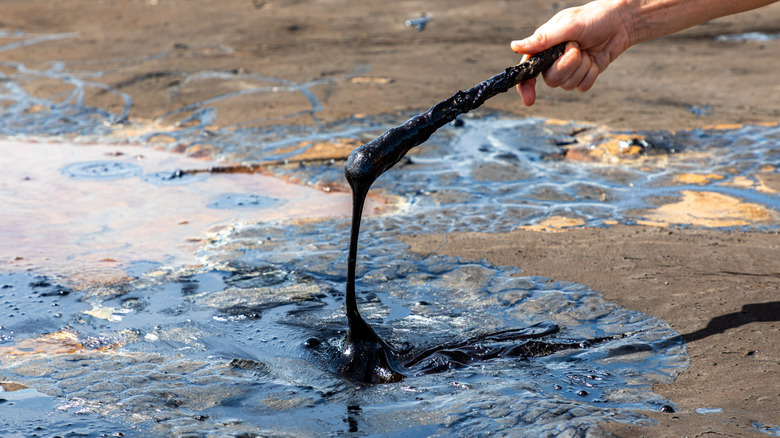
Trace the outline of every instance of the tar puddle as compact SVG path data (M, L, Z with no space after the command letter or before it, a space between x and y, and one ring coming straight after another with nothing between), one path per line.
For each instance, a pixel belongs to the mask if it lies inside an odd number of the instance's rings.
M669 324L648 315L619 307L584 285L523 276L522 269L409 251L401 235L462 231L501 232L523 227L555 231L569 227L632 224L777 229L780 127L749 127L668 132L614 132L594 126L489 115L466 117L444 128L374 183L374 190L383 198L363 218L356 287L360 312L382 338L411 356L435 349L449 360L412 363L407 377L396 383L365 385L339 375L335 365L347 327L344 307L350 203L343 175L343 160L351 149L399 123L400 118L354 119L326 126L206 129L206 104L182 108L196 123L158 133L151 129L117 140L116 131L128 132L126 115L106 114L71 101L30 111L30 99L10 80L5 83L12 104L2 125L4 158L0 199L4 202L0 278L0 436L387 436L583 436L600 421L645 423L644 411L672 411L675 405L652 392L652 384L672 381L689 364L685 344ZM534 343L481 335L516 329ZM73 131L95 144L42 142L55 134L73 140ZM211 159L240 166L215 168ZM40 73L56 79L59 69ZM316 97L305 93L317 113ZM542 354L534 354L534 345L546 346ZM37 166L27 166L35 153Z

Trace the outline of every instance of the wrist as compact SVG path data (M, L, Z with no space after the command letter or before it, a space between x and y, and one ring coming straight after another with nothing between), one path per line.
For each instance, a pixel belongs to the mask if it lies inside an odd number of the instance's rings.
M650 33L652 27L644 15L643 0L604 0L607 8L612 8L619 16L628 39L628 45L629 47L651 38Z
M740 3L750 3L750 0L735 1L731 0L619 0L626 4L623 15L632 45L651 39L671 34L699 24L705 21L742 10L750 9L750 6L740 6Z

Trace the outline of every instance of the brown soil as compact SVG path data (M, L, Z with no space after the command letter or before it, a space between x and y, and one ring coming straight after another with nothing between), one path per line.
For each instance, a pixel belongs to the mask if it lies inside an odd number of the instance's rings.
M465 89L517 62L519 57L508 48L510 41L527 35L564 5L539 0L480 2L458 0L417 2L348 1L308 2L297 0L107 0L86 2L77 0L6 0L0 20L0 29L37 34L77 32L78 36L0 52L0 59L23 62L30 68L47 69L56 59L75 72L104 72L97 81L112 85L133 97L132 116L150 120L190 103L248 86L245 80L186 83L191 74L206 70L254 74L302 83L320 79L331 79L311 88L325 106L319 116L324 122L352 116L423 110L459 89ZM676 35L634 46L606 71L592 91L586 94L544 89L536 106L527 110L512 92L490 100L485 107L519 114L593 122L626 129L697 127L706 124L777 122L780 111L774 98L780 89L775 79L780 68L780 42L716 42L716 35L754 31L780 32L780 5L717 20ZM213 105L219 109L219 125L282 116L311 108L300 93L280 92L256 94ZM118 111L122 102L115 96L95 88L85 102ZM27 84L30 91L47 97L61 90L62 85L42 80ZM406 19L419 17L424 12L433 18L422 33L404 25ZM689 108L708 106L710 115L698 116ZM340 80L340 75L354 73L358 66L368 66L353 78ZM285 120L289 123L311 121L305 116Z

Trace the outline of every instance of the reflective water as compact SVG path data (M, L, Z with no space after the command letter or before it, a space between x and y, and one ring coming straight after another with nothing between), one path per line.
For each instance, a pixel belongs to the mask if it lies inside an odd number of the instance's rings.
M4 158L0 202L3 206L0 224L3 242L0 246L0 261L8 269L30 269L89 283L120 280L132 264L141 261L176 264L194 264L198 262L195 251L207 237L207 231L243 221L312 219L347 215L351 201L348 194L294 183L265 175L244 173L184 174L172 178L180 168L208 169L210 162L141 146L58 143L40 143L0 140L0 153ZM372 197L369 202L372 215L384 207L383 197ZM114 172L121 165L134 171L128 174L118 174ZM75 175L72 170L90 169Z
M520 269L409 251L398 237L415 233L465 231L500 232L523 226L608 226L614 223L660 223L725 227L777 229L780 128L753 126L676 132L616 133L588 125L489 115L465 118L442 130L374 185L381 193L402 198L384 212L364 218L357 286L360 310L386 341L418 351L494 331L553 323L561 328L556 334L542 330L546 342L571 343L614 335L616 339L535 358L498 358L386 385L359 385L334 373L333 358L347 326L343 308L349 209L316 216L295 202L305 195L268 176L335 189L307 203L316 206L345 195L340 161L296 159L318 142L367 141L404 118L351 119L328 125L316 120L322 105L306 84L278 82L285 92L299 93L309 102L311 125L213 128L216 111L208 105L233 99L237 94L219 95L160 117L180 120L175 128L136 124L128 119L132 97L54 63L49 70L32 70L19 63L2 63L4 110L0 133L20 139L65 138L73 141L136 142L142 146L121 146L122 156L106 156L109 147L6 142L2 181L4 242L0 279L0 380L25 387L0 394L4 428L23 435L124 436L386 435L425 436L505 434L516 436L584 436L598 421L646 422L641 413L674 404L651 392L653 383L668 382L687 366L688 358L679 335L661 320L614 305L583 285L523 276ZM180 154L244 163L277 162L258 174L186 173L206 164ZM92 257L103 263L124 259L123 275L111 281L85 281L68 268ZM23 82L42 77L70 84L71 91L45 100L25 92ZM100 87L125 102L118 115L83 103L84 87ZM93 179L134 158L138 150L147 159L132 161L143 169L124 178ZM277 80L224 72L202 72L181 86L204 80ZM45 234L27 230L75 224L46 205L79 212L78 226ZM188 249L192 259L168 254L187 236L197 236ZM31 153L53 158L29 170L18 166ZM96 242L127 242L137 252L123 250L128 245L98 246ZM104 195L97 204L79 204L82 197ZM175 211L193 227L182 234ZM70 192L81 194L62 204L57 197ZM146 221L118 221L130 212ZM22 252L33 238L37 252ZM259 85L253 93L274 92ZM714 201L725 208L706 209Z
M776 426L769 426L756 422L752 423L752 425L757 431L766 434L770 436L776 437L780 436L780 427Z
M736 34L726 34L716 36L716 42L743 42L747 41L766 42L772 41L780 38L780 33L749 32Z

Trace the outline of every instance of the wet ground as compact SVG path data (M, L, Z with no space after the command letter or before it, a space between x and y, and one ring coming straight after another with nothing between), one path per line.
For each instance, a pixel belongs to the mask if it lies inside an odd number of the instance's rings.
M420 349L490 331L553 322L562 330L544 338L550 342L568 342L614 335L620 339L540 358L489 361L386 385L364 386L342 378L332 369L333 356L346 327L343 309L349 204L342 172L344 153L403 120L396 116L355 118L325 123L317 118L322 103L308 89L315 85L234 73L203 72L187 82L234 80L280 82L252 89L258 94L288 91L308 102L307 123L261 128L213 125L218 111L209 105L245 96L248 92L230 92L163 114L156 124L128 119L132 98L117 88L74 75L59 65L36 71L18 63L4 63L3 172L0 191L4 205L1 288L0 349L4 435L123 436L403 435L407 436L497 434L548 436L602 433L596 423L611 421L646 424L643 412L674 411L675 403L651 392L654 384L671 382L689 363L684 340L667 324L656 317L619 307L584 285L523 276L521 269L410 251L400 236L461 231L504 232L520 227L549 230L634 223L777 231L778 126L759 126L667 132L617 132L594 125L484 113L448 126L377 182L374 208L364 220L358 272L358 297L363 314L388 342ZM97 87L124 103L113 113L83 103L84 88ZM48 79L65 89L46 99L26 92L25 83ZM32 44L71 36L8 34L10 40ZM234 172L191 172L235 163ZM754 431L773 434L776 425L758 424ZM172 116L180 120L175 126L158 124ZM326 80L347 80L359 72Z
M522 276L521 271L431 254L421 256L408 252L398 235L462 230L507 231L519 226L601 226L647 220L676 222L675 207L699 196L728 200L735 209L749 208L751 216L722 210L709 221L732 221L729 226L771 228L777 204L762 183L772 184L774 153L767 143L776 136L776 128L747 127L740 130L631 134L608 160L584 135L598 128L494 116L468 119L446 129L376 183L381 192L401 197L392 210L366 218L359 264L359 300L365 316L389 342L422 348L485 332L551 321L563 328L551 342L626 334L626 338L543 358L490 361L436 375L409 378L398 384L363 387L337 376L330 363L346 326L342 305L348 228L347 218L291 220L299 194L252 193L251 184L262 186L264 175L244 174L244 198L219 196L221 174L201 173L191 180L169 178L187 165L186 157L142 146L124 147L30 143L26 146L51 148L50 153L85 149L109 159L88 161L57 160L59 168L46 171L63 194L97 182L109 194L86 211L100 213L97 219L80 213L79 227L97 226L106 217L119 234L105 230L82 231L83 235L109 235L128 240L116 243L126 278L87 286L55 272L43 277L24 272L37 262L41 271L53 270L34 258L29 264L25 244L36 235L17 224L33 223L23 207L9 195L7 203L14 207L18 258L6 264L2 284L6 309L3 319L4 380L25 386L26 396L8 400L28 412L58 412L45 427L20 414L8 427L42 427L49 433L87 433L112 429L140 434L283 433L310 435L343 433L431 435L443 430L460 433L521 431L528 436L586 430L603 420L642 422L641 410L657 411L674 403L651 393L652 384L669 381L688 364L682 338L660 319L618 307L582 285ZM160 229L159 219L172 216L156 204L160 187L185 188L190 191L163 198L163 204L189 221L197 211L233 212L216 231L196 243L199 266L165 254L140 258L120 248L145 244L128 231L156 236L158 246L176 245L181 236ZM317 185L337 183L341 167L327 161L268 166L273 175ZM116 165L138 159L133 154L105 157L105 151L131 149L149 158L169 154L166 170ZM78 239L62 243L77 262L96 245ZM147 212L149 224L112 220L127 207ZM27 181L17 176L5 188L46 181L36 174ZM733 138L750 139L750 147L729 153ZM131 198L122 191L138 184L148 196ZM159 173L177 183L169 186L143 176ZM58 241L44 239L32 243L38 251ZM571 159L580 146L587 161ZM63 425L60 419L68 413L76 417ZM296 417L294 427L282 418ZM323 198L345 195L337 190ZM227 146L222 154L237 154Z
M32 433L40 426L47 434L121 431L140 435L283 434L311 436L342 433L432 435L447 430L465 434L521 430L530 435L558 434L566 430L585 431L601 420L643 421L633 409L661 410L668 402L649 392L649 384L670 380L687 362L685 351L675 333L659 320L606 303L598 294L576 284L549 283L543 279L514 279L492 267L454 264L441 278L401 291L383 288L362 297L363 310L390 342L428 346L478 333L553 319L563 326L559 341L634 331L627 338L584 349L531 360L497 360L429 376L411 377L398 384L363 386L339 377L330 365L345 326L339 284L314 277L263 265L230 273L212 271L188 276L178 281L85 297L25 274L3 275L7 323L3 327L4 380L25 385L29 398L9 399L23 413L5 420L7 429ZM493 284L493 292L463 290L474 275ZM48 423L33 419L51 412L59 413ZM73 416L64 427L63 412ZM438 270L446 266L446 260L437 260ZM399 278L387 285L405 285Z

